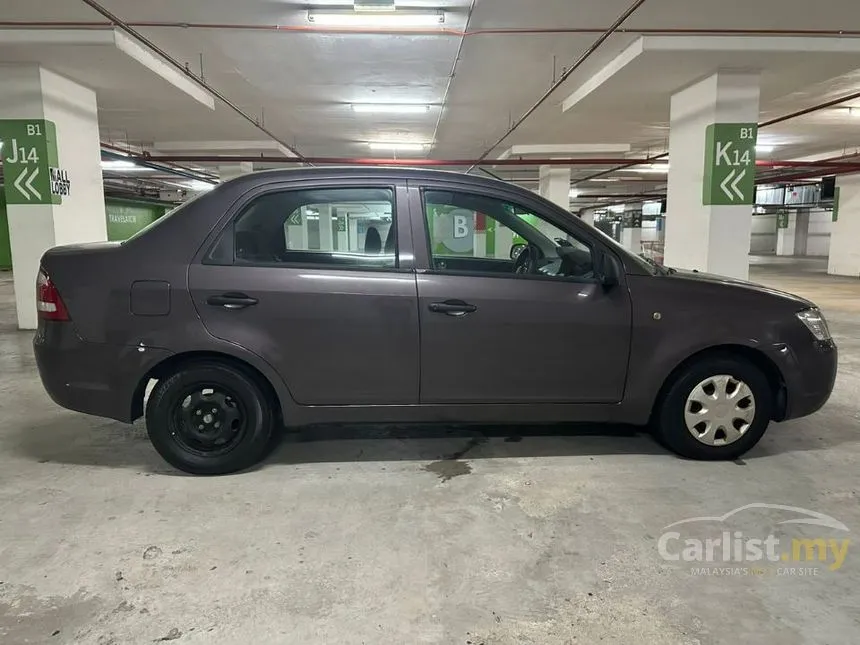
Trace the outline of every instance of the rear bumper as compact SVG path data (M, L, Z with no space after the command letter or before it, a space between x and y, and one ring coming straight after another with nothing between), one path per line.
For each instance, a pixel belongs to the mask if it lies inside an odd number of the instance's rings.
M831 341L816 341L783 347L776 352L775 359L782 371L785 382L784 409L779 420L793 419L811 414L818 410L827 402L833 389L837 372L838 352L835 343Z
M33 342L35 356L41 380L48 394L58 405L76 411L126 422L132 422L133 402L144 377L151 368L170 355L170 351L154 348L143 348L86 342L78 337L72 324L68 323L42 321Z

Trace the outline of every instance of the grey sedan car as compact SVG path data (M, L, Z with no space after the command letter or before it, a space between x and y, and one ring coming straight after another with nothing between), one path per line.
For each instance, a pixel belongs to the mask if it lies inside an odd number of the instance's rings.
M143 415L154 447L171 464L191 473L214 474L244 469L262 460L277 428L319 423L401 422L482 423L617 422L651 426L661 442L684 457L732 460L756 444L770 422L811 414L826 402L835 381L837 352L822 314L811 301L744 282L650 265L562 209L524 189L479 177L423 170L376 168L316 168L257 173L234 179L190 201L125 242L58 247L44 254L37 286L40 321L34 344L41 379L52 398L66 408L130 423Z

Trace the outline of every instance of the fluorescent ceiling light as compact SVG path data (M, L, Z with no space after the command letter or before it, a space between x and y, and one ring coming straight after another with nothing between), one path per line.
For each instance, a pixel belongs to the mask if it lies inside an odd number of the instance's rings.
M345 27L418 27L439 26L445 23L445 15L443 11L417 11L399 10L383 12L371 11L337 10L311 9L308 13L308 21L312 24L322 26Z
M616 213L623 213L625 210L625 205L621 204L617 204L619 205L610 205L609 208L610 211Z
M640 173L668 173L670 168L669 164L651 164L638 167L634 167L629 169L630 171Z
M570 199L574 199L578 198L580 194L578 189L573 188L569 190L569 195Z
M131 161L121 160L101 160L101 167L103 170L122 171L136 171L147 170L147 168L139 166L135 163Z
M353 111L357 113L403 114L421 114L429 112L430 106L426 104L390 104L384 103L380 104L369 103L365 104L352 104Z
M849 116L856 117L860 117L860 107L848 107L847 110Z
M410 151L424 151L430 144L424 143L398 142L369 142L369 146L373 150Z
M772 152L774 150L774 146L772 145L760 144L756 144L755 148L757 153L767 154Z
M598 182L615 182L620 181L619 179L615 178L594 178L589 180L589 181Z

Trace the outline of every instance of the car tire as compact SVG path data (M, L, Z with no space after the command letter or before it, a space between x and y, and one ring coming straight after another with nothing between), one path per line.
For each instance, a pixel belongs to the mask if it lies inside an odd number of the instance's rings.
M654 428L657 438L667 447L681 456L699 460L729 460L738 458L758 443L770 423L774 402L773 390L765 374L747 359L727 354L714 354L684 367L670 382L656 409Z
M272 444L272 437L277 415L264 387L252 376L243 370L224 363L208 361L186 365L172 375L158 381L149 398L146 410L146 423L148 435L157 452L171 465L188 473L202 475L226 474L249 468L263 459Z

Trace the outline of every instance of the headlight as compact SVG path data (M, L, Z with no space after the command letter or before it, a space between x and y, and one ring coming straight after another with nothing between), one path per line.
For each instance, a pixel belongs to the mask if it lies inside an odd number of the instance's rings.
M816 339L820 341L830 340L831 338L827 323L821 311L816 308L802 310L796 314L797 318L805 325Z

